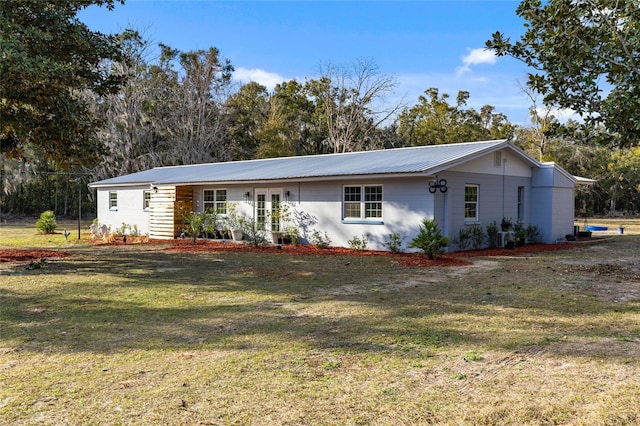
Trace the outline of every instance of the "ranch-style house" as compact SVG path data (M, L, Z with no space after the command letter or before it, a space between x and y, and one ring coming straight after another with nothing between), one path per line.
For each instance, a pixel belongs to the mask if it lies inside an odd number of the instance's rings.
M485 141L347 153L162 167L91 183L90 188L96 190L98 222L114 229L124 223L137 226L140 232L154 239L174 239L184 231L184 212L215 211L222 220L231 213L265 226L266 230L282 231L291 226L298 228L302 243L308 242L315 232L328 236L334 246L346 246L354 236L366 236L369 249L385 249L384 244L392 233L400 234L407 243L416 236L424 218L434 218L443 234L454 240L462 229L474 226L485 227L494 221L499 225L504 217L525 226L538 226L542 242L551 243L573 233L575 186L591 181L573 176L555 164L538 162L507 140ZM286 217L276 212L287 210Z

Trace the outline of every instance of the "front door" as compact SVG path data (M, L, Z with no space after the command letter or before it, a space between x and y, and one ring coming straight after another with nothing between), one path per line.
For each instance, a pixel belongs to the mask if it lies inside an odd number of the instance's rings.
M280 232L282 227L280 209L281 206L282 190L274 188L275 189L256 189L256 196L255 206L256 210L255 215L257 222L262 229L272 232Z

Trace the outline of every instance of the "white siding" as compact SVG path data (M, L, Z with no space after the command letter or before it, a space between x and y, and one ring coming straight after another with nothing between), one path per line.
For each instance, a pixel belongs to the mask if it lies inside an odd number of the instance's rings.
M359 180L341 180L322 182L303 182L281 186L283 194L288 190L290 194L287 202L291 211L291 219L289 224L299 227L303 242L309 242L314 231L327 232L330 237L332 246L348 246L348 241L355 236L367 235L368 241L368 248L378 250L384 249L383 243L387 240L390 233L396 232L405 237L405 246L417 233L418 226L424 217L433 217L433 197L427 190L427 179L389 179L366 181L366 185L383 185L383 215L382 220L342 221L342 193L344 185L362 185L365 181ZM230 194L242 194L248 190L253 194L260 188L275 188L275 185L247 189L245 186L239 191L230 190ZM239 206L245 208L247 204L240 201Z
M442 229L444 235L452 239L458 236L461 229L471 226L480 226L485 232L487 226L494 221L499 226L503 218L511 218L515 223L517 219L518 197L518 187L523 186L525 191L523 225L537 224L531 220L530 209L531 202L530 197L531 190L530 185L530 179L524 177L504 176L490 174L468 173L446 173L439 174L438 178L446 178L448 190L446 194L436 193L435 217ZM478 198L478 222L466 221L464 217L465 185L478 185L479 189Z
M552 243L573 232L574 212L574 192L573 182L551 164L534 171L532 189L531 204L535 207L531 208L532 221L538 225L542 233L543 241L547 243Z
M447 179L447 192L429 193L429 177L346 178L313 182L275 182L256 185L245 184L203 185L181 187L161 186L152 194L150 211L143 211L143 193L149 186L110 188L118 192L118 211L109 211L109 188L98 188L98 213L100 221L115 228L123 223L136 224L143 233L149 232L152 238L174 238L176 229L175 207L179 204L199 212L203 209L202 195L205 188L227 190L227 201L236 203L238 213L255 218L255 191L269 189L281 191L282 201L288 203L292 213L289 225L299 226L303 242L308 242L315 231L329 234L332 245L348 246L348 241L355 236L367 235L369 249L383 249L390 233L398 233L404 237L404 247L415 237L423 218L435 218L446 236L454 239L462 228L473 225L481 226L484 230L493 220L499 225L503 217L517 220L518 210L518 187L524 187L524 225L538 225L545 242L552 242L571 232L573 228L573 180L552 165L545 164L540 168L532 168L530 163L507 151L503 151L498 159L492 153L438 174L438 179ZM362 185L383 185L383 218L374 220L342 220L343 186ZM464 189L467 184L479 185L478 221L473 223L464 222Z
M149 233L149 211L144 209L144 191L150 189L149 186L145 186L118 188L101 188L97 190L97 208L98 220L101 224L105 224L113 230L121 227L123 223L133 226L137 224L140 233L144 235ZM117 193L117 209L109 209L109 195L111 191Z
M531 177L532 171L531 165L526 162L521 158L515 155L509 150L498 151L499 155L498 161L496 162L495 152L467 162L462 165L450 168L446 171L453 172L474 173L492 175L503 175L518 177Z

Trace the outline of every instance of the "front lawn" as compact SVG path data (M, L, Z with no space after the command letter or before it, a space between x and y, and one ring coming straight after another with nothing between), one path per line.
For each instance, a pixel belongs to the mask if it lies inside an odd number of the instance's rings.
M0 263L0 424L161 424L168 425L281 424L304 425L412 424L637 424L640 420L640 270L637 258L640 236L626 234L595 244L579 244L573 249L547 253L471 258L472 266L414 268L400 265L392 257L295 255L283 253L206 252L183 253L166 250L164 245L88 246L62 243L69 257L47 259L34 268L27 262Z

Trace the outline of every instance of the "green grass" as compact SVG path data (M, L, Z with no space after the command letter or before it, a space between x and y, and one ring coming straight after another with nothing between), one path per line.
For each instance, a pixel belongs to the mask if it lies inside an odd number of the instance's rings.
M57 227L53 234L43 234L36 229L36 225L37 218L25 219L19 222L0 223L0 246L4 247L19 248L63 248L81 244L86 244L86 240L90 238L89 222L81 222L81 240L78 242L78 226L77 221L57 221ZM64 235L65 231L69 233L66 239Z
M580 245L575 250L513 258L476 259L473 268L405 268L384 257L291 256L282 254L221 253L186 254L166 251L156 245L94 246L52 242L47 247L59 247L72 254L69 258L47 260L40 269L28 270L25 264L0 264L0 424L218 424L350 424L635 424L639 422L640 390L640 284L631 260L636 255L640 237L627 235L596 244ZM0 227L0 245L12 245L6 231L24 236L20 244L33 247L44 243L26 229ZM626 274L605 276L588 267L595 263L621 264Z
M599 217L593 217L574 222L574 223L582 228L587 225L598 226L606 226L610 229L606 231L597 231L596 234L617 233L617 228L621 225L624 229L624 234L636 235L640 234L640 218L621 218Z

